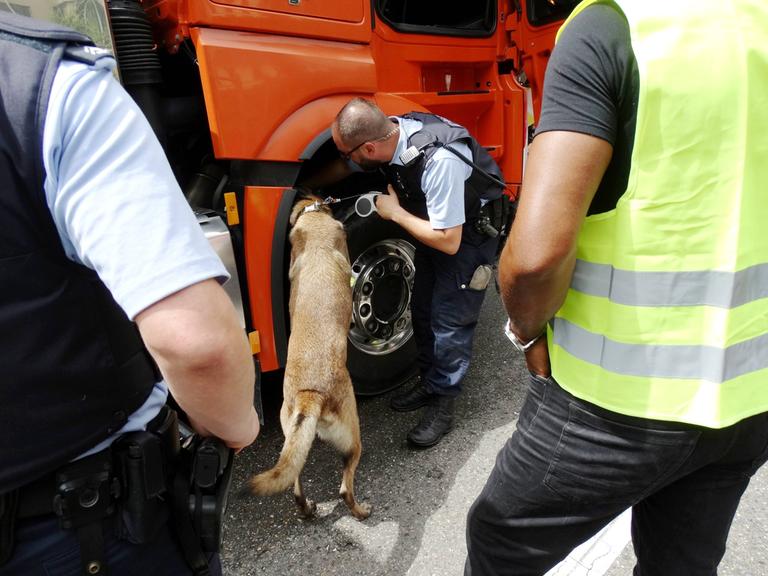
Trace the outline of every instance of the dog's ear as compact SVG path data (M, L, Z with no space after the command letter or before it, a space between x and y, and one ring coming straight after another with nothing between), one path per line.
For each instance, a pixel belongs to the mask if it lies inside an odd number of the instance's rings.
M294 187L296 193L296 197L298 200L305 199L312 199L316 197L312 189L306 186L299 185Z
M304 245L306 237L306 233L303 227L298 228L293 228L289 235L289 241L293 247Z
M301 202L297 202L293 207L289 219L289 223L290 227L294 226L298 218L305 206L305 203Z

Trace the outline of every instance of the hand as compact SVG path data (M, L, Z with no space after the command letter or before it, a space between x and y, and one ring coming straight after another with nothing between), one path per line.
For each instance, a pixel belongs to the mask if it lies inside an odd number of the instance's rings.
M237 439L225 440L221 439L228 447L233 449L238 453L254 442L260 431L260 423L255 408L252 407L241 433L241 437ZM214 435L199 422L187 414L191 428L201 437L207 437Z
M380 217L385 220L392 220L395 214L401 209L398 197L395 191L391 185L388 185L386 194L377 195L375 199L376 209Z
M539 338L533 346L526 351L525 356L527 366L529 371L534 374L546 378L550 377L551 373L551 367L547 343L547 334L545 333Z
M245 437L239 441L231 441L226 443L229 448L233 448L237 454L255 441L260 431L260 424L257 412L254 407L251 407L248 418L247 425L245 431Z

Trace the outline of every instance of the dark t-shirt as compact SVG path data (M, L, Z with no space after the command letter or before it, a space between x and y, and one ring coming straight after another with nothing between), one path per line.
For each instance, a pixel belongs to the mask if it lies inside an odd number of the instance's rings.
M572 20L562 33L550 60L546 71L541 115L535 134L553 130L584 133L604 139L613 145L613 156L589 209L588 215L610 211L627 188L636 121L639 81L637 65L631 45L628 24L622 13L612 6L599 4L586 9Z

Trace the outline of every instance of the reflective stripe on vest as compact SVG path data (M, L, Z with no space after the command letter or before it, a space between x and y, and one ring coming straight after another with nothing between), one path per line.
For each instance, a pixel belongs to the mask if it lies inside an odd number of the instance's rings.
M678 345L628 344L609 339L602 335L591 332L562 318L554 318L554 344L562 347L575 357L620 375L704 380L713 383L720 383L751 372L768 368L768 333L721 349L713 346Z
M583 293L607 298L613 302L633 306L710 306L722 308L732 308L768 297L768 264L756 265L737 272L711 271L683 271L669 272L635 271L617 269L610 265L577 260L571 284L572 289Z
M598 3L620 7L627 19L640 77L636 133L627 189L611 212L586 217L578 238L576 267L566 300L548 329L553 376L570 393L617 412L636 416L686 422L719 428L768 409L768 199L765 192L768 169L768 93L762 80L768 77L768 4L762 0L733 0L725 5L719 0L633 1L587 0L578 6L564 26L590 5Z

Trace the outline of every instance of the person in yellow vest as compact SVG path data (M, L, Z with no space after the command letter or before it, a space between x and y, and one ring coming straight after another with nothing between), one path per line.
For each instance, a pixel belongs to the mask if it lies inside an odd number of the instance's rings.
M627 508L632 508L632 536L637 562L633 575L714 575L723 555L730 524L752 474L768 459L768 195L768 4L764 0L586 1L577 7L561 30L547 70L541 117L529 157L518 213L500 263L501 292L508 315L507 336L524 355L530 372L529 390L514 434L500 452L487 483L468 513L466 575L542 575Z

